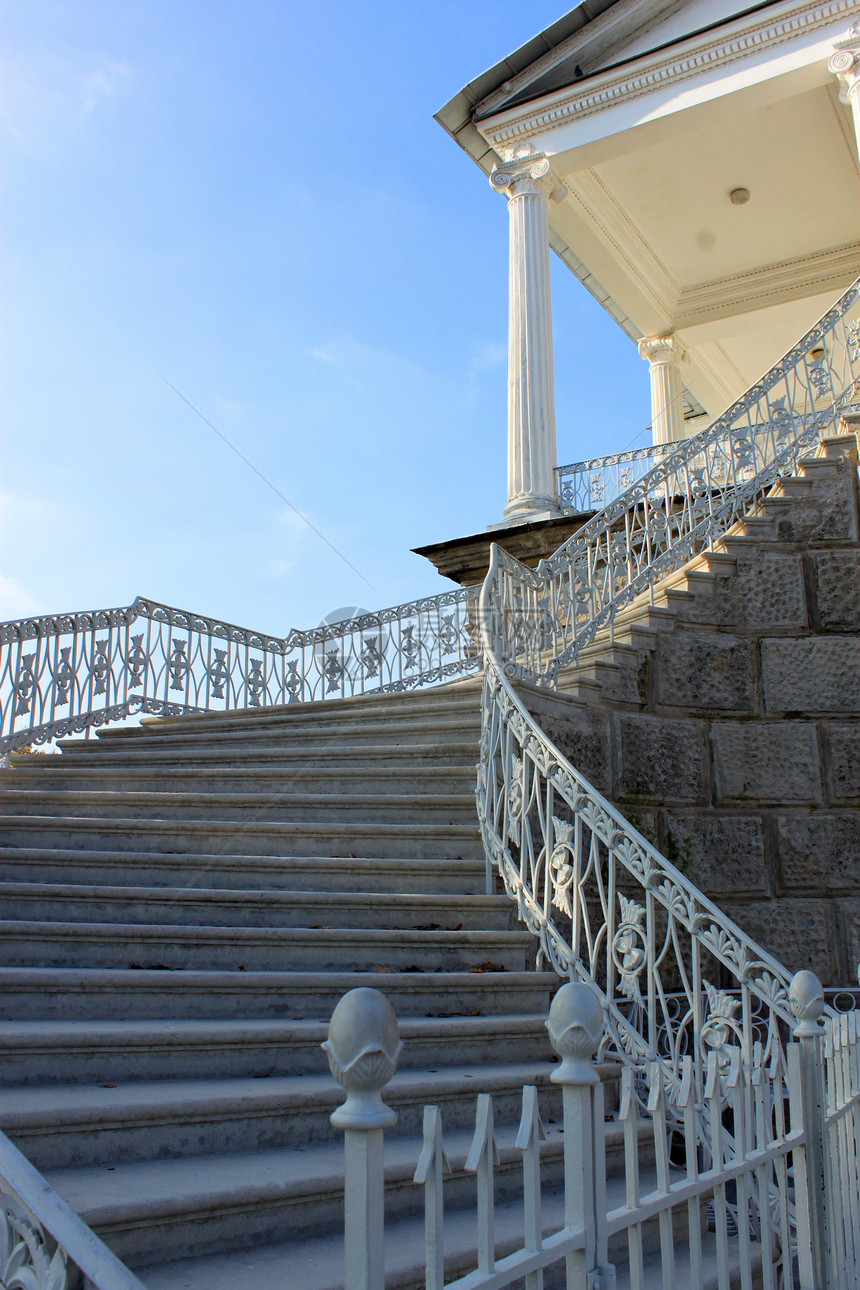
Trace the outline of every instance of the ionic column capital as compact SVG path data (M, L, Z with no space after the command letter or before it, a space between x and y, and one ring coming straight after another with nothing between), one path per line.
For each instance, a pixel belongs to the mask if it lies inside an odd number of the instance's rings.
M659 364L671 366L677 366L689 360L687 351L680 339L675 335L667 335L654 337L643 337L638 342L638 351L641 359L648 361L651 366Z
M850 102L860 84L860 23L854 23L845 37L835 43L834 51L828 62L828 70L837 77L840 87L840 99L844 102Z
M541 153L528 152L495 166L489 177L490 186L494 191L502 193L510 200L525 196L537 196L559 201L563 196L565 189L545 155Z

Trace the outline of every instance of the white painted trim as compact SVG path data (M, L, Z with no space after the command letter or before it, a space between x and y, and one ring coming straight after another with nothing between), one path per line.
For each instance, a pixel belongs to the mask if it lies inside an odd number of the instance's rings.
M578 122L624 102L630 102L714 71L722 74L728 66L827 28L843 25L860 11L860 0L826 0L814 5L789 0L776 11L769 9L666 50L636 59L632 65L597 75L524 106L506 111L476 124L486 141L501 155L525 139L574 121ZM670 110L682 110L683 105L676 102Z

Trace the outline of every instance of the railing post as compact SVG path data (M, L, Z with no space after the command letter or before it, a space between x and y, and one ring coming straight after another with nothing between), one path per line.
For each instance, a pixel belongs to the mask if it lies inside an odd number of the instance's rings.
M329 1026L327 1041L323 1045L332 1075L347 1093L346 1101L330 1115L332 1125L345 1131L345 1290L384 1290L384 1187L383 1132L395 1123L397 1114L382 1102L381 1091L394 1074L401 1049L397 1019L388 1000L378 990L362 987L348 992L335 1007Z
M554 997L546 1024L552 1046L562 1059L549 1078L562 1086L564 1120L565 1228L585 1231L584 1248L566 1257L566 1290L614 1290L615 1270L608 1262L603 1088L591 1060L598 1048L604 1029L603 1010L594 992L587 985L568 983L561 987Z
M825 1138L825 1108L822 1040L825 1032L818 1021L825 1007L822 986L812 971L804 970L792 977L789 994L792 1010L798 1022L793 1032L796 1043L789 1050L789 1091L791 1107L792 1128L802 1127L805 1145L802 1153L795 1153L796 1212L799 1268L802 1290L837 1290L832 1282L828 1229L829 1174Z

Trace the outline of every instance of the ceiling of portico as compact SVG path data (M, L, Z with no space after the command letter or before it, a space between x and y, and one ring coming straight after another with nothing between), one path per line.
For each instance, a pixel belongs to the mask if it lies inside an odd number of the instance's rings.
M591 171L680 289L684 290L820 251L856 241L860 230L860 173L839 120L843 110L829 88L820 88L791 99L745 111L740 103L730 115L709 128L697 129L598 166ZM741 207L730 203L729 192L742 186L750 191L750 201Z
M742 93L687 116L681 113L671 134L580 169L576 152L552 157L569 193L550 209L554 233L583 261L605 292L644 335L676 331L692 350L693 362L685 377L694 395L714 414L778 359L827 304L856 277L860 266L860 174L851 123L833 85L824 84L772 102L755 103ZM733 205L728 195L736 188L747 188L751 197L745 205Z

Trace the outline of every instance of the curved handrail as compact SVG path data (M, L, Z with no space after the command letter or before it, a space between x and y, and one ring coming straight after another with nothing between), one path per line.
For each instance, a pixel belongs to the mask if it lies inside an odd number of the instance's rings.
M493 645L494 591L503 553L494 544L489 569L479 596L479 621L485 661L482 701L482 730L477 790L478 813L488 865L488 882L496 868L522 919L539 941L539 954L560 976L583 981L599 994L615 1050L641 1070L658 1057L667 1060L669 1080L679 1087L681 1058L692 1049L699 1089L706 1069L708 1047L724 1047L730 1036L751 1041L754 1024L767 1061L781 1052L780 1022L791 1023L790 974L673 866L584 778L546 735L515 692ZM647 1023L641 1032L631 1023L628 1004L641 1004ZM729 972L738 990L731 994L716 984ZM687 1010L678 1010L678 992L687 998ZM768 1020L763 1034L762 1006Z
M512 688L511 679L554 687L561 671L624 608L701 550L714 544L739 520L750 515L773 484L791 470L860 389L860 278L798 343L712 426L677 447L532 570L494 545L480 596L478 620L483 655L482 731L477 800L490 880L495 867L539 944L539 956L563 976L578 977L599 993L617 1051L641 1069L648 1060L664 1059L675 1081L683 1053L693 1051L699 1092L704 1071L703 1050L741 1042L749 1053L756 1035L767 1060L781 1067L786 1027L792 1022L788 973L672 865L580 774L541 729ZM631 1023L631 1004L645 1020L641 1030Z
M749 514L780 476L795 470L801 457L860 392L860 278L776 365L707 429L675 446L672 452L577 530L557 551L530 570L506 554L500 564L496 652L519 676L539 684L554 685L560 670L574 662L579 652L629 604L701 550L711 546L740 519Z

